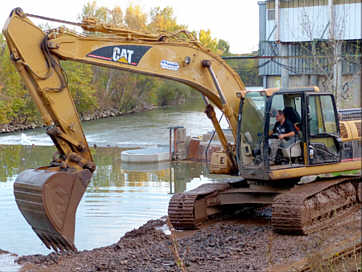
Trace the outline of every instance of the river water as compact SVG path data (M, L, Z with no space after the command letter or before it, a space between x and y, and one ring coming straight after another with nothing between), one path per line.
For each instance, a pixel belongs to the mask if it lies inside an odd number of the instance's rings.
M84 122L84 131L91 146L96 145L92 150L97 167L90 184L78 207L75 240L76 247L81 250L104 246L117 242L124 233L140 226L150 219L156 219L167 214L168 203L172 193L192 189L209 180L205 166L200 163L180 163L128 164L120 162L120 152L125 149L138 146L156 146L168 144L168 126L185 126L189 135L197 136L212 130L212 124L202 112L203 104L197 104L179 107L164 108L142 113L137 113L120 117ZM13 194L13 183L18 173L29 168L34 168L48 164L55 150L43 128L30 131L0 135L0 216L2 223L0 227L0 248L19 255L38 254L46 254L50 252L40 241L20 213L16 205ZM222 127L226 127L225 121Z
M203 112L204 106L200 102L188 105L181 105L157 109L151 111L131 114L123 116L92 121L83 122L83 127L89 145L106 146L130 147L141 146L151 146L168 144L168 127L175 126L184 126L187 130L188 134L192 136L198 136L208 131L213 129L211 122ZM15 145L21 144L24 145L52 145L50 138L43 129L35 129L31 131L0 135L0 144ZM227 123L224 117L221 123L222 127L227 128ZM221 116L220 111L216 109L217 117Z

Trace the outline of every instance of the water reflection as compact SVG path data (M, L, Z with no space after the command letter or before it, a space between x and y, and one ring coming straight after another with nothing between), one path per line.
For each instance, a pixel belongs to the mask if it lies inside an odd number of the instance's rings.
M141 225L150 219L158 218L167 214L168 203L172 193L191 189L208 180L204 175L205 169L201 163L172 163L138 164L122 163L120 159L121 148L96 148L91 150L97 165L97 169L77 211L76 244L79 249L88 249L108 245L117 241L126 232ZM0 214L3 224L0 225L0 248L20 255L41 253L45 254L49 252L40 242L17 209L13 194L13 183L18 173L26 169L47 165L56 148L45 146L0 146L0 203L1 207Z

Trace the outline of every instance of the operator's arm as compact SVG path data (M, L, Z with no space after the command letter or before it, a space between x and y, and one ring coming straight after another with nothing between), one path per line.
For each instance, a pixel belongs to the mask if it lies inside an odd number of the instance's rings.
M295 136L295 132L294 131L290 131L292 132L281 134L279 134L278 138L281 139L285 139L283 138Z
M269 136L270 136L274 133L276 133L276 128L278 123L277 121L274 125L273 129L269 131Z
M296 135L295 132L295 128L292 123L288 120L285 120L284 124L283 125L285 129L285 133L283 133L279 134L278 138L281 139L282 139L295 136Z

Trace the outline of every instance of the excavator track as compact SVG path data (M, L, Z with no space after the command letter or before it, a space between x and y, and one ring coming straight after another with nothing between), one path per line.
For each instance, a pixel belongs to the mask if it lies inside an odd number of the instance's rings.
M342 178L336 178L315 182L309 184L297 185L288 192L278 195L274 200L272 206L272 226L275 231L283 233L308 234L328 227L348 216L359 208L360 194L361 182L361 177L344 177Z
M214 196L219 193L228 189L231 187L228 183L217 183L213 184L211 183L202 185L195 189L184 193L178 193L174 195L171 199L169 203L168 211L168 215L172 225L176 229L182 230L193 229L197 229L200 224L207 219L208 216L219 212L217 209L207 208L213 205L207 202Z

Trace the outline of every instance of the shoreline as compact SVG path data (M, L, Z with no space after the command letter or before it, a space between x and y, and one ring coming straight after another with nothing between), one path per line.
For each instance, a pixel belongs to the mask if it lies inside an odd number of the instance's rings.
M158 106L154 106L151 108L145 108L140 110L135 109L127 112L122 112L115 109L100 110L96 110L95 112L87 114L79 115L80 121L83 122L96 120L127 115L136 113L152 111L152 110L161 108L163 107ZM14 124L10 123L6 124L0 124L0 134L5 134L17 132L22 131L26 131L44 127L47 127L40 121L32 122L28 124Z

